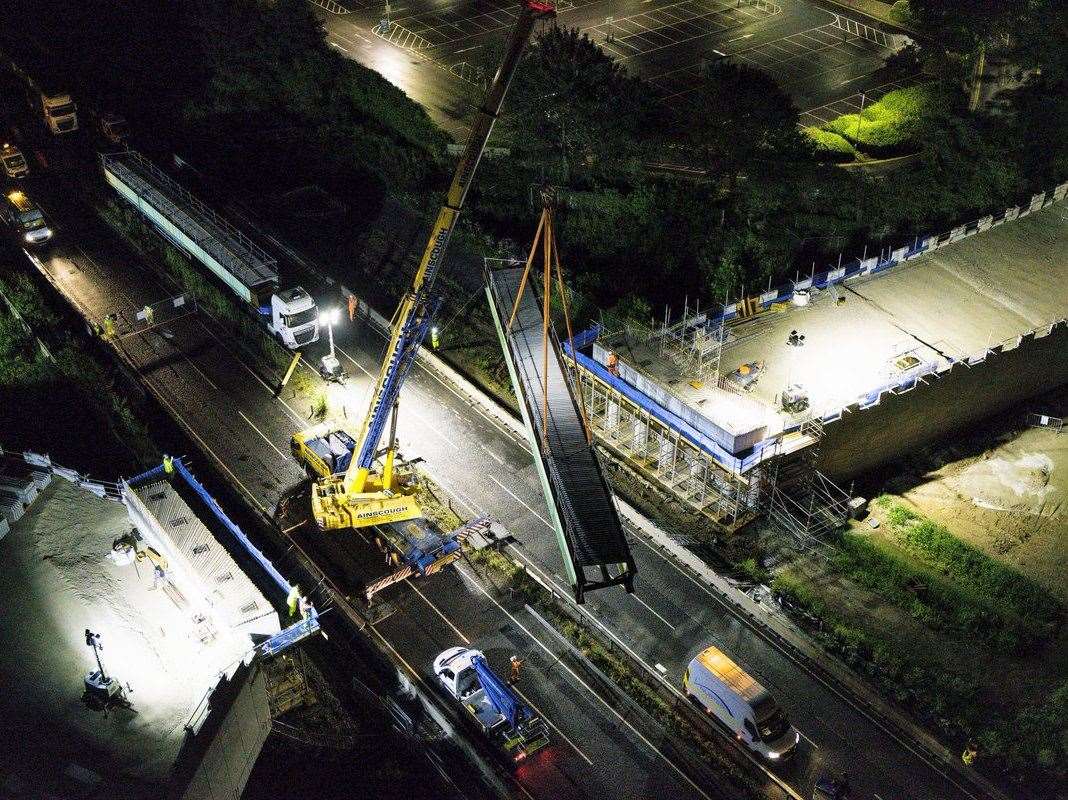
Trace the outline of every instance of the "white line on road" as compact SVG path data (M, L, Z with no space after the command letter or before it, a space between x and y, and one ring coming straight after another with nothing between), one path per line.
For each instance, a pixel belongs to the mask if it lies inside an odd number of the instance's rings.
M264 433L260 428L255 425L243 411L238 410L238 414L251 426L253 430L259 434L276 453L284 460L288 462L288 456L279 449Z
M653 752L676 771L695 791L707 800L712 800L689 776L640 732L624 717L603 698L595 692L568 666L557 659L558 664L580 685L592 696L596 698L624 725L636 736ZM485 596L518 627L552 658L556 659L556 655L542 642L536 637L510 612L505 608L477 582L473 582L476 588Z
M808 736L802 732L798 731L799 735L809 743L814 749L818 750L819 748L818 744Z
M454 449L459 450L461 449L452 438L445 435L428 419L413 409L410 404L403 410L403 414L410 415L421 423L431 432ZM373 380L378 378L370 372L339 346L335 346L336 351L342 353L350 362L367 376Z
M407 583L446 624L462 639L465 645L470 645L471 640L461 632L459 628L442 613L418 588L413 581L409 580Z
M733 38L727 41L726 43L732 43L738 41L744 40L755 36L755 33L750 33L744 35Z
M554 530L551 524L535 510L509 489L494 476L490 475L490 479L495 483L546 525L550 530Z
M485 445L480 441L478 446L483 450L492 458L504 467L505 463L503 458L495 453L493 450Z
M644 601L636 594L630 594L628 595L642 605L659 620L672 631L674 631L676 626L671 625L667 620L648 604Z
M563 739L591 766L593 766L592 760L575 744L573 740L561 731L558 726L551 721L529 698L529 697L516 686L511 686L534 710L541 718L545 720L550 727Z
M333 46L346 53L350 53L350 51L339 43L332 41L328 42Z
M454 54L458 54L467 52L479 49L485 45L479 44L480 45L475 45L455 51Z

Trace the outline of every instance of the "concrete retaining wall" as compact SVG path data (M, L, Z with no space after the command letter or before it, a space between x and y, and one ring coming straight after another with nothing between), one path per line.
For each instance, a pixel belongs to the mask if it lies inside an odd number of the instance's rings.
M821 450L820 468L838 482L847 480L888 462L906 456L917 448L949 435L1037 394L1068 384L1068 326L1058 325L1047 336L1025 335L1016 348L992 352L983 363L970 366L960 362L952 369L904 394L884 393L880 403L859 413L856 406L846 409L840 421L827 427Z

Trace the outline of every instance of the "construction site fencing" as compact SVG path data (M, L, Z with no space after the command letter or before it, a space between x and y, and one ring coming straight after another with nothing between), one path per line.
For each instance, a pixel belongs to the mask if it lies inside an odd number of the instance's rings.
M843 264L840 258L837 266L813 274L807 279L796 280L788 284L725 306L718 314L709 315L707 323L710 327L735 318L753 316L777 304L791 301L797 291L816 289L821 290L848 280L885 271L903 263L1004 223L1023 218L1064 199L1068 191L1068 181L1046 191L1033 195L1028 204L1009 207L995 214L989 214L940 234L914 237L913 243L893 248L880 249L879 255L854 258Z
M44 487L53 476L61 478L103 499L122 502L122 491L119 483L92 479L76 470L53 463L50 456L29 451L6 451L0 448L0 456L23 461L29 468L39 489Z
M574 337L574 353L584 390L590 398L597 394L596 385L630 402L662 427L727 471L740 476L766 460L782 454L784 440L799 433L806 420L816 418L826 423L841 419L845 413L877 406L886 394L901 394L910 391L932 377L939 377L962 365L969 368L985 361L990 355L1015 349L1026 339L1046 337L1067 320L1061 318L990 344L974 352L947 357L945 362L926 361L906 372L892 377L857 398L842 398L840 402L790 421L781 433L757 442L745 456L733 455L689 422L649 395L611 372L601 363L580 351L591 346L604 331L597 323ZM702 314L703 324L712 329L727 320L755 315L776 304L789 302L796 291L827 288L852 278L879 273L912 259L1008 221L1016 220L1064 199L1068 189L1068 181L1044 193L1034 195L1028 205L1008 208L996 215L988 215L943 234L916 238L911 246L904 246L819 273L776 290L726 306L717 314ZM612 424L593 425L599 436L611 436ZM563 342L565 352L572 354L571 343Z

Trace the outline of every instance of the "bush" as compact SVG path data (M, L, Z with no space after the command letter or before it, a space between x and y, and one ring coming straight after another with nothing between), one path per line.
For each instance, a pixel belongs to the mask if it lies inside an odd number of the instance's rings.
M803 129L804 133L813 145L816 156L819 160L833 162L845 162L854 160L856 156L856 151L852 144L843 136L835 132L824 130L814 126L810 126Z
M892 156L916 150L928 118L937 113L943 104L944 98L938 90L928 85L920 85L892 91L880 99L866 106L861 113L843 115L822 126L822 131L837 134L845 139L859 150L876 156Z
M903 25L911 24L913 19L911 9L909 4L909 0L896 0L891 7L889 13L889 17L893 20Z

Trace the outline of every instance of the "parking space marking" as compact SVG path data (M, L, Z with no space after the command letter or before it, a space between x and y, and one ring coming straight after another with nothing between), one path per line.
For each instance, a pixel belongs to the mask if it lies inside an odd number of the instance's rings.
M861 106L862 98L865 105L875 102L893 90L921 84L926 81L922 75L918 73L911 76L877 86L860 93L856 93L829 103L803 111L799 116L799 124L805 127L822 125L842 115L859 112Z
M863 38L840 27L833 21L824 25L798 32L745 49L730 51L725 44L722 50L710 51L718 57L736 59L761 69L778 79L788 75L788 84L809 78L815 74L847 65L859 58L885 55L887 49L869 39ZM706 57L694 63L646 78L661 93L662 102L676 103L699 86Z
M621 60L685 43L701 37L769 18L781 12L781 7L765 0L753 0L743 5L731 0L682 0L623 18L606 17L605 22L586 28L582 31L600 44L605 51Z
M422 11L406 16L393 16L391 22L430 42L432 46L436 47L486 33L510 27L514 24L518 11L518 6L510 0L482 0L475 9L461 8L458 4L431 11ZM596 0L563 0L556 4L557 15L592 3Z

